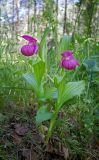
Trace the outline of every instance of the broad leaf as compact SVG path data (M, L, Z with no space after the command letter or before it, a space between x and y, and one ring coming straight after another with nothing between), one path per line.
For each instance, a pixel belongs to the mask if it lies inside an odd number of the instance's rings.
M99 68L96 64L93 69L93 72L99 72Z
M59 83L61 82L64 77L62 76L55 76L54 79L54 83L55 87L58 87Z
M36 93L38 89L38 86L33 74L24 74L23 77L34 90Z
M39 54L40 58L44 61L46 61L47 53L47 49L46 44L47 40L47 36L50 30L49 28L46 28L43 35L42 39L39 46Z
M86 59L88 60L85 60L83 64L84 64L87 69L91 69L96 65L96 61L91 59Z
M69 49L70 49L71 40L71 36L65 35L64 35L60 42L59 47L59 52L61 53Z
M99 66L97 65L99 65L96 59L86 59L83 64L86 68L86 70L87 70L90 71L88 70L95 72L99 72Z
M49 100L56 99L57 99L58 95L57 88L51 87L53 88L47 88L45 91L45 95L46 99L51 99Z
M65 93L65 80L63 78L58 85L58 104L62 103L63 94Z
M72 82L70 82L65 85L64 86L64 81L61 81L61 82L58 89L58 106L61 107L62 105L62 104L76 96L79 96L81 94L85 87L85 85L84 81Z
M24 77L24 78L32 88L38 97L38 98L42 99L40 98L43 98L44 94L43 86L42 82L39 86L38 83L35 79L33 74L26 74L22 76Z
M36 80L38 84L39 87L41 84L41 82L45 72L45 63L43 61L39 61L39 62L33 65L34 71L34 75Z
M52 118L53 113L49 112L46 106L42 106L38 111L36 117L36 122L38 123L42 123L44 121L48 120Z

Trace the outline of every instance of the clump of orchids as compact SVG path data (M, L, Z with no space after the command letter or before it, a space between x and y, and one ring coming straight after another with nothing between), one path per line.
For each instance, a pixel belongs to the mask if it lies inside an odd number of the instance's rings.
M32 37L28 35L24 35L21 37L28 41L28 44L23 46L22 45L21 52L24 56L33 56L31 55L37 54L38 48L37 39ZM61 65L60 66L66 69L71 70L75 69L78 65L79 66L77 59L74 58L73 53L71 50L68 50L62 53Z
M51 81L52 84L53 82L52 88L48 86L47 82L45 82L47 75L48 77L46 67L47 69L47 58L46 60L47 49L46 45L47 31L45 31L45 32L39 45L38 46L37 39L29 35L24 35L21 37L28 41L28 44L23 46L22 45L21 52L24 56L29 56L38 55L40 60L33 63L33 73L29 74L27 73L23 75L24 78L32 88L38 99L39 103L38 109L36 117L36 120L37 124L42 124L43 121L51 120L50 121L48 132L46 136L45 137L45 142L48 143L50 138L51 138L53 132L56 125L57 117L58 119L58 114L66 102L76 96L79 96L82 92L84 90L85 84L84 86L84 81L70 82L66 83L65 79L66 75L67 74L61 75L63 76L55 75L54 78L50 77ZM62 67L65 71L65 69L70 70L75 70L79 65L78 61L74 56L72 51L70 50L66 50L60 55L62 56L60 62L60 70ZM49 109L50 108L46 105L49 99L49 101L54 101L54 105L53 108Z

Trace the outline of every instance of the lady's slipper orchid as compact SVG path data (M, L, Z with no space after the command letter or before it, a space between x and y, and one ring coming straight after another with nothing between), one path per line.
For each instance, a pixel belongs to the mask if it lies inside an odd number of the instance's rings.
M66 57L71 56L73 55L73 52L70 50L68 50L64 52L63 51L62 56L64 57L68 56Z
M61 66L62 67L69 70L74 70L78 65L79 67L78 61L74 58L73 53L72 51L68 50L62 53Z
M22 54L26 56L31 56L37 53L38 49L37 40L34 38L28 35L22 35L24 36L20 36L29 42L27 43L29 44L22 46L21 51Z

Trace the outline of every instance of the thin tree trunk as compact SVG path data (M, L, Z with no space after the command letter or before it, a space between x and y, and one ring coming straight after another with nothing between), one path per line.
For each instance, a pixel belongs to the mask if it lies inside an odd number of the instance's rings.
M59 0L56 0L56 23L57 21L56 28L56 33L57 35L58 27L58 4Z
M36 0L34 0L34 35L36 31L36 20L35 22L36 18L37 9L36 6Z
M16 10L16 16L17 20L16 23L16 36L19 32L19 10L20 4L20 0L15 0Z
M56 19L55 32L54 34L56 47L56 53L58 53L58 8L59 10L58 5L59 0L56 0Z
M67 0L65 0L65 6L64 15L64 19L63 30L63 34L66 33L67 33L66 23L67 21Z
M29 33L29 23L30 11L30 0L28 0L28 10L27 14L28 18L27 16L28 23L27 26L27 30Z
M92 26L91 28L92 21L94 10L95 2L90 0L91 1L86 2L86 9L88 17L87 22L87 36L90 37L91 37L92 31Z
M12 40L14 37L14 33L15 35L14 31L15 33L15 26L14 17L15 11L14 0L12 2L12 16L13 14L12 19Z
M81 2L79 2L78 11L76 17L76 18L73 29L72 36L72 41L74 41L74 36L77 25L78 22L78 29L77 27L78 31L80 27L79 26L79 19L81 12Z
M58 18L58 4L59 0L56 0L56 14Z

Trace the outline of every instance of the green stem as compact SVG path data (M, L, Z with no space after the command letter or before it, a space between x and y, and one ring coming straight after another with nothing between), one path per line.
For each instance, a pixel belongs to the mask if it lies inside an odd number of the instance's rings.
M45 142L46 142L46 145L48 143L50 138L52 135L56 122L58 114L58 111L55 111L52 118L50 122L50 126L48 130L48 131Z

